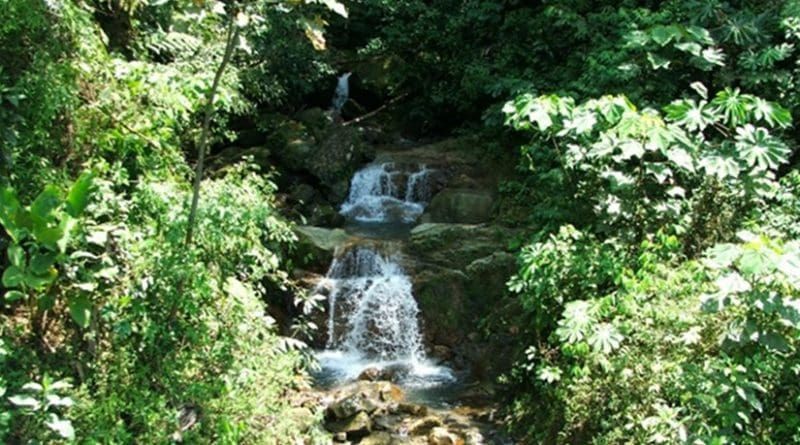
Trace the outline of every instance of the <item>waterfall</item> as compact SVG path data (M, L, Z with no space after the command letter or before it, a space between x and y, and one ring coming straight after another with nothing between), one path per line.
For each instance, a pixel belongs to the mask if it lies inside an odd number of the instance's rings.
M336 349L347 353L387 360L406 360L416 363L422 356L421 337L417 319L419 311L411 291L411 281L393 255L383 254L373 247L356 246L334 260L327 275L327 284L331 290L329 297L329 329L328 349ZM342 318L344 326L337 332L337 318Z
M434 170L428 168L424 165L399 165L395 163L370 164L356 173L353 177L348 198L341 206L340 213L348 218L362 222L375 222L390 223L395 222L412 223L422 214L431 194L431 174Z
M455 380L450 368L432 364L425 356L419 320L420 312L412 291L412 281L401 265L401 257L394 242L374 240L338 250L326 276L314 291L328 298L328 338L326 349L317 354L322 369L317 378L320 383L335 384L354 379L366 368L390 369L394 374L393 379L409 387L426 388ZM352 221L372 223L371 228L413 223L422 213L433 192L434 170L422 164L389 163L371 164L355 173L352 179L348 198L341 206L340 213Z
M336 115L340 114L342 109L349 97L349 78L353 73L348 72L338 77L337 86L332 101L331 108Z

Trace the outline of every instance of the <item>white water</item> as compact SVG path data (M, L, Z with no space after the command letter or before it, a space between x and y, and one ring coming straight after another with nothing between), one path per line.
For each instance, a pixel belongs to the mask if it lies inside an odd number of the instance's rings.
M341 206L340 213L348 218L361 222L374 222L389 223L396 222L413 223L423 212L427 203L431 197L430 175L434 170L428 168L424 165L415 165L410 168L403 168L394 163L370 164L356 173L353 177L348 198Z
M338 77L337 86L332 101L331 108L336 115L340 114L343 107L349 98L349 77L353 74L348 72Z
M356 246L340 254L334 261L319 289L327 289L329 302L328 339L327 349L317 355L321 365L329 380L340 382L355 379L367 368L392 368L400 381L408 386L425 387L452 380L453 376L449 369L434 365L425 356L418 320L419 310L413 296L411 280L399 264L396 255L384 253L372 246Z

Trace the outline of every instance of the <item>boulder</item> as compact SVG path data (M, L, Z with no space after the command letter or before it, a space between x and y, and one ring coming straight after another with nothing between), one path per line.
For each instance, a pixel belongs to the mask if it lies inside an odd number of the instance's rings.
M364 438L359 442L359 445L391 445L393 440L391 434L384 432L375 432Z
M491 219L494 200L491 192L479 189L461 189L447 188L438 193L431 201L427 210L431 222L461 223L472 224L487 222Z
M425 416L428 414L428 410L427 406L410 403L399 403L396 410L400 413L407 414L412 416L419 417Z
M517 257L509 253L500 251L475 260L466 267L465 271L467 276L466 293L471 304L476 309L488 307L497 303L504 294L508 280L517 270Z
M428 445L463 445L464 443L463 439L462 439L455 434L442 427L437 427L432 429L428 436Z
M409 426L408 433L413 436L427 435L432 430L437 427L441 427L443 424L442 420L437 416L431 415L415 421Z
M345 433L348 439L357 439L368 435L372 429L372 422L370 416L365 412L362 411L348 418L336 421L330 422L326 424L326 428L333 433Z
M411 230L408 249L411 256L421 263L429 263L455 269L463 269L474 261L498 251L507 250L510 240L519 232L513 229L492 225L451 224L443 223L426 223L418 225Z
M379 401L371 399L366 393L352 394L336 401L328 407L328 412L329 416L338 419L342 419L349 418L360 412L371 414L379 408Z
M295 232L298 237L298 241L296 244L297 249L294 256L296 260L295 263L313 270L323 272L327 269L331 262L336 249L342 247L346 244L351 241L351 237L343 229L331 229L313 226L295 226Z
M452 346L462 340L469 326L466 321L467 306L465 299L465 284L468 278L462 271L434 266L430 266L414 274L413 291L418 303L424 322L425 336L433 343Z

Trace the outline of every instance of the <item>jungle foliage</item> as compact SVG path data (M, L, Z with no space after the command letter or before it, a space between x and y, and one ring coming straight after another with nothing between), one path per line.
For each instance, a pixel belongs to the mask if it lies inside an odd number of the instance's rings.
M527 232L506 297L483 322L485 333L502 333L515 351L517 364L503 376L506 424L520 443L800 444L800 180L795 120L800 106L800 2L793 0L748 1L420 0L230 0L0 0L0 441L7 443L296 443L327 443L324 433L293 414L287 395L306 384L307 357L295 339L281 337L265 309L278 293L295 291L289 258L296 238L281 212L275 181L281 171L259 171L252 159L224 166L202 177L193 240L185 243L198 148L232 144L240 127L328 101L336 72L353 70L359 111L392 101L386 113L413 135L435 136L455 131L482 132L497 157L513 158L519 169L499 187L502 222ZM236 39L229 65L218 71L232 35ZM216 72L220 72L214 103L208 101ZM314 327L298 318L298 333ZM299 297L304 312L316 304Z
M273 443L301 437L324 444L325 434L308 428L308 419L289 415L288 392L305 385L306 357L294 339L280 337L264 306L266 288L289 288L286 257L295 239L289 223L278 212L271 172L260 172L246 160L202 179L193 243L186 244L191 167L198 145L229 140L228 120L253 113L258 103L278 103L303 92L294 75L263 63L278 44L300 61L314 48L305 33L322 39L322 16L342 11L338 2L276 2L4 0L0 3L0 145L2 149L0 196L2 295L0 302L0 442L9 443ZM231 29L236 37L231 66L222 68L214 103L209 103L209 93ZM258 74L268 95L243 87L243 79ZM201 120L210 108L209 135L200 134ZM288 35L282 42L269 42L277 28Z

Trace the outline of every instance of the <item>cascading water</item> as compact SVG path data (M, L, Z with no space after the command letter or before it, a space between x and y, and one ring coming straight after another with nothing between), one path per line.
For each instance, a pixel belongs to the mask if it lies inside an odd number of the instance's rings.
M408 360L415 363L422 355L421 342L417 318L419 312L411 291L411 282L393 256L385 255L370 247L355 247L334 261L327 277L331 286L328 347L351 353L360 353L387 360ZM344 329L337 332L336 325L337 311L346 315Z
M433 365L425 356L419 324L419 309L413 296L411 279L401 265L401 257L393 243L374 240L343 249L337 255L316 291L327 296L329 304L328 339L326 350L317 354L323 369L322 384L333 384L355 379L367 368L392 369L395 379L407 386L416 387L427 387L454 380L449 368ZM381 163L369 165L355 174L352 180L349 197L342 206L341 213L352 220L386 226L396 223L412 223L423 213L432 191L430 176L435 170L416 164Z
M341 206L340 213L345 216L355 221L371 223L413 223L423 212L427 203L431 196L431 187L430 182L431 174L436 171L428 168L424 165L399 165L395 163L371 164L355 174L352 180L348 198Z
M353 74L348 72L338 77L337 86L332 100L331 109L337 115L341 114L342 109L349 98L349 77Z
M376 246L361 245L350 248L337 256L317 291L328 294L329 308L328 341L326 350L318 354L327 381L332 383L353 380L366 368L392 369L398 380L409 386L430 386L453 378L448 368L432 365L425 356L418 319L419 310L413 296L411 280L400 265L398 255L382 252Z

